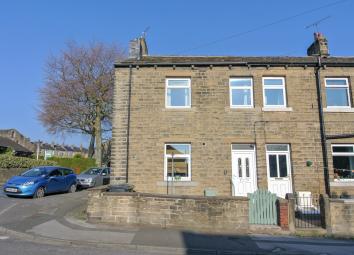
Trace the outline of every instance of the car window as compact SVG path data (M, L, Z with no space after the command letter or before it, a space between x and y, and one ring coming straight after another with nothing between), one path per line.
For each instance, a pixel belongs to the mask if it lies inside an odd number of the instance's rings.
M103 169L101 173L101 175L105 175L103 174L108 175L108 169L106 168L107 169Z
M84 172L83 173L83 174L92 175L99 175L101 173L101 169L99 168L91 168L89 169Z
M50 176L62 176L61 170L60 172L59 169L55 169L57 170L53 170L49 175Z
M66 176L74 173L73 172L71 169L70 169L62 169L63 175Z

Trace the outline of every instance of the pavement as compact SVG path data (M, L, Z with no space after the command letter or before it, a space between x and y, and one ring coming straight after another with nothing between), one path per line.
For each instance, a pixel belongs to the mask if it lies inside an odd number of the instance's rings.
M354 254L354 240L347 240L316 238L304 238L292 236L254 235L237 234L233 235L209 234L181 230L131 227L131 228L108 225L87 223L79 212L86 206L88 191L81 191L76 193L52 195L39 199L8 198L0 191L0 254L16 254L22 250L26 250L26 254L31 254L31 249L37 255L42 253L36 253L34 248L37 244L39 248L45 255L48 250L56 251L49 254L78 254L82 251L90 251L82 254L191 254L279 254L338 254L345 255Z

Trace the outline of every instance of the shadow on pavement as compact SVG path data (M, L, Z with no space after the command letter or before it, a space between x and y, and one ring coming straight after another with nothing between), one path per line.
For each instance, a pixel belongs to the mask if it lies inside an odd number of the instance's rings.
M265 254L268 252L259 248L252 238L246 235L234 235L212 234L205 234L183 231L181 233L186 251L185 255L218 254Z

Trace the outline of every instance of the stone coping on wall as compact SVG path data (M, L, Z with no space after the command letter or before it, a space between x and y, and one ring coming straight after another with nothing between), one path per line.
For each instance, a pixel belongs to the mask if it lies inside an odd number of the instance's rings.
M336 199L330 198L330 200L329 198L330 202L341 203L350 204L354 204L354 199L346 199L334 198Z
M136 192L109 192L109 187L107 184L106 186L102 186L93 188L89 190L91 192L102 193L103 196L129 196L150 197L158 198L189 199L200 199L219 200L231 200L246 201L250 200L246 197L236 196L203 196L189 195L167 194L150 193Z

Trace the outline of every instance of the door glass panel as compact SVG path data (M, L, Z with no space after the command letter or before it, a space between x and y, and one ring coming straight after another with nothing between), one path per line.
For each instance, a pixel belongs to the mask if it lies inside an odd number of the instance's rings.
M240 158L238 158L238 165L239 177L242 177L242 159Z
M286 155L279 155L279 171L280 177L286 177L288 176L287 165L287 159Z
M232 150L254 150L255 145L253 144L232 144Z
M275 155L269 155L269 167L270 177L278 177L277 174L277 156Z
M250 173L249 166L250 168L249 164L249 160L248 156L245 160L247 161L245 161L246 163L246 177L250 177Z

